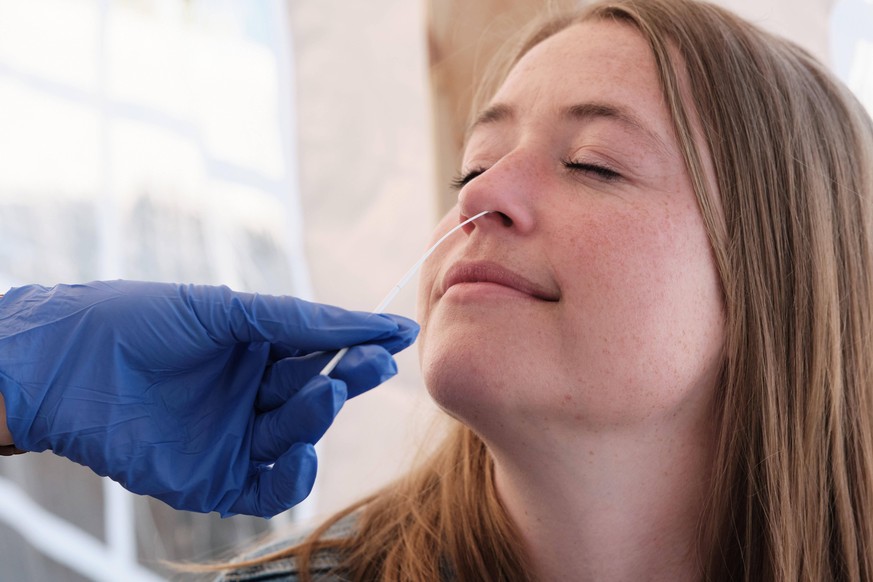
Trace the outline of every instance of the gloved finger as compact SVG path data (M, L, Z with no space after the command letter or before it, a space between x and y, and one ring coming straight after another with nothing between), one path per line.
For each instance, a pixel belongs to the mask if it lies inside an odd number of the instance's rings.
M265 411L275 409L294 396L303 386L320 372L333 356L335 352L328 352L280 360L272 365L266 373L259 392L256 403L258 410ZM388 350L378 345L361 345L350 348L330 375L346 383L349 398L356 396L386 381L397 373L397 365Z
M318 441L331 424L348 397L346 387L342 381L323 376L316 376L294 396L277 409L255 416L252 443L252 459L257 462L271 462L296 442L306 442L312 444Z
M316 377L330 359L334 352L318 352L302 356L282 358L267 368L260 386L255 405L258 412L266 412L279 407L295 395L311 380Z
M391 354L399 352L413 344L420 330L420 326L413 320L401 316L390 314L382 314L394 320L398 326L397 333L383 339L376 339L364 343L381 346ZM299 356L302 350L283 344L272 344L270 354L270 361L277 361L289 357ZM333 356L337 350L327 350ZM320 355L320 352L313 352Z
M398 328L397 332L391 336L374 342L366 342L369 343L375 343L381 346L393 355L405 349L414 343L420 331L420 325L414 320L395 314L381 314L390 318L397 324Z
M389 351L375 345L352 347L343 357L335 369L331 372L331 376L345 382L347 388L348 398L353 398L381 384L396 375L398 370L396 363Z
M386 341L393 345L410 344L417 333L417 324L407 319L382 314L348 311L338 307L306 301L292 297L236 293L225 287L211 287L190 285L181 290L200 323L215 340L224 345L234 343L267 342L281 345L293 353L334 350L357 344Z
M265 467L250 477L246 483L239 497L229 510L221 512L222 518L237 514L242 514L270 518L290 508L304 500L310 493L315 481L317 469L317 458L314 446L307 443L296 443L280 456L271 468Z

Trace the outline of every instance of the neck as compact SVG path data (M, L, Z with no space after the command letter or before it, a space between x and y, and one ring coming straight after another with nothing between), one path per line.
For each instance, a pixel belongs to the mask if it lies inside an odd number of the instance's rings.
M678 434L675 425L668 434L663 427L652 426L625 431L564 434L548 438L513 438L511 443L488 443L495 460L498 495L521 533L538 580L595 580L602 581L641 580L689 581L701 579L698 548L698 522L707 493L711 439L705 434Z

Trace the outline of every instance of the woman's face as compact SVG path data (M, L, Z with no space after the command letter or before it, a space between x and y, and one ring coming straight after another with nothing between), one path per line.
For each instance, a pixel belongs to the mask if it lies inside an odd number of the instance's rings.
M516 66L474 126L465 151L458 205L437 226L436 238L461 221L484 210L494 211L451 236L426 264L420 280L419 313L423 326L419 342L425 379L432 396L447 411L475 428L500 430L520 423L602 429L676 418L682 411L701 410L710 400L721 362L723 311L720 284L703 221L675 137L656 74L654 59L643 38L631 27L617 23L593 22L574 25L534 47Z

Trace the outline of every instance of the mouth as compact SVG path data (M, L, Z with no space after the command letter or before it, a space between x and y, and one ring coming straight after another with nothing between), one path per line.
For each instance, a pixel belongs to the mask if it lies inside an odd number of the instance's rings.
M486 261L461 261L453 265L448 271L443 279L441 292L445 294L451 287L461 284L474 284L479 283L494 284L509 288L536 299L549 302L556 302L560 300L560 294L557 289L536 283L515 272L495 263Z

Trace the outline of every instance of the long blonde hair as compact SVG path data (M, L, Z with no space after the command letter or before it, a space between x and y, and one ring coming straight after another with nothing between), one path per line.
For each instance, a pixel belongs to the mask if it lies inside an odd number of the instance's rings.
M719 7L690 0L628 0L596 4L572 16L549 20L526 37L495 71L486 100L514 63L534 45L581 20L613 19L635 27L651 46L674 127L706 223L723 286L727 314L725 362L714 416L720 426L710 499L700 519L701 570L707 580L783 581L873 580L873 255L873 125L857 101L801 48L762 31ZM314 552L334 547L344 556L343 572L352 580L436 580L449 573L461 580L528 580L531 576L521 538L496 498L489 452L471 429L458 425L434 456L403 479L335 516L302 544L266 559L294 555L304 570ZM328 526L355 509L360 513L354 537L337 540L321 539ZM709 155L713 161L718 195L708 190L703 162ZM693 102L683 102L679 79L686 75Z

